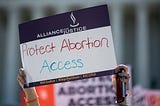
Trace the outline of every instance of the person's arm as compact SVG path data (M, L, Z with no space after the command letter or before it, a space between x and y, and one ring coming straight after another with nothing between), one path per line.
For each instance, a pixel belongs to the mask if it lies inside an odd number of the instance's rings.
M23 91L24 91L25 95L25 100L27 104L27 106L40 106L37 93L36 92L35 87L27 88L25 88L23 87L26 82L26 77L23 69L22 67L19 71L17 78L19 84Z
M120 81L124 82L126 85L126 92L129 93L129 86L128 82L129 84L129 79L130 77L128 73L128 67L127 66L122 64L122 65L117 66L115 70L118 71L121 69L124 69L125 73L120 73L119 76L124 77L126 78ZM116 75L112 75L112 79L113 85L116 91L117 88L116 85L117 82L116 81ZM127 105L126 101L126 97L125 100L122 102L117 104L120 106L124 106Z

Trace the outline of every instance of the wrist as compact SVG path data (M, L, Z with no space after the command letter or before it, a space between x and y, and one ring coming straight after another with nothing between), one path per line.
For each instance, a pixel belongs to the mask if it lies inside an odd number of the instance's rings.
M26 103L32 103L38 101L38 96L32 99L28 99L24 97Z
M26 99L30 99L28 100L33 99L37 97L37 93L35 88L33 87L29 88L25 88L24 91Z

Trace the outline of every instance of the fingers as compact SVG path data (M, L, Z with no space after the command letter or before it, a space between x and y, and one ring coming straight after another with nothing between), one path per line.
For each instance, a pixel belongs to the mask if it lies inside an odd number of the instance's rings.
M124 78L129 80L130 76L128 73L119 73L117 74L121 77L125 77ZM116 75L112 75L112 80L115 80L116 79Z
M123 78L119 79L126 84L126 90L130 89L129 88L129 81L130 77L129 74L125 73L119 73L119 76Z
M127 83L128 83L130 78L129 74L125 73L120 73L118 74L121 78L122 76L121 81Z
M23 68L20 68L19 73L19 75L23 78L24 78L25 81L26 77L26 76Z
M22 68L19 69L20 75L25 76L24 69Z
M128 73L128 67L126 65L120 64L122 65L119 65L115 68L116 74L117 72L120 77L130 78L130 77ZM122 70L120 69L124 69L125 72L123 73L118 73L118 71ZM115 79L117 75L112 75L112 79Z
M19 74L17 77L17 79L20 85L23 85L25 82L23 79Z
M127 79L131 78L130 77L128 73L128 67L126 65L120 64L122 65L117 66L115 70L118 72L119 71L122 69L124 69L125 72L123 73L118 73L118 76L123 77ZM112 78L116 78L117 75L113 75Z
M129 83L130 75L128 73L128 67L126 65L120 64L122 65L117 66L115 70L118 72L119 70L124 69L125 72L123 73L118 73L118 76L121 77L123 77L119 79L126 84L126 88L128 91L129 87Z
M117 74L121 77L125 77L127 79L131 78L130 77L128 73L119 73Z
M127 83L128 83L128 79L120 79L122 82Z
M118 71L121 69L124 69L125 72L128 73L128 67L126 65L120 64L121 65L117 66L115 70Z
M20 86L24 87L23 86L26 82L26 76L23 68L20 68L19 71L17 78L18 81L20 85Z

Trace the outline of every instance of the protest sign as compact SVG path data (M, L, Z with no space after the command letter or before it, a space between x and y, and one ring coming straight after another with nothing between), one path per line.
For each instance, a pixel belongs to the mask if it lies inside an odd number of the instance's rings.
M115 90L112 83L111 76L101 76L103 77L98 77L94 78L86 79L75 81L58 84L56 84L55 89L55 98L59 98L55 100L55 106L115 106L115 99L114 99L116 95L115 94Z
M111 28L109 18L108 9L107 5L98 6L79 10L56 15L43 18L24 23L19 25L20 44L21 58L23 67L24 67L27 78L27 84L25 84L25 87L29 87L49 84L69 81L94 77L114 74L114 68L117 66L116 61L113 42Z

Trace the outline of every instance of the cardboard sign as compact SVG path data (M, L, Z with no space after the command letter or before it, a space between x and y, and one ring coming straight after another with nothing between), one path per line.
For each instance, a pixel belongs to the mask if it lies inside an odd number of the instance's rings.
M101 5L103 6L98 6L65 13L47 17L20 24L19 26L20 44L20 48L21 54L22 64L25 70L27 78L27 84L25 84L25 87L29 87L48 84L55 83L63 82L93 77L102 76L109 74L114 74L114 68L117 66L116 61L113 42L111 29L107 5Z

